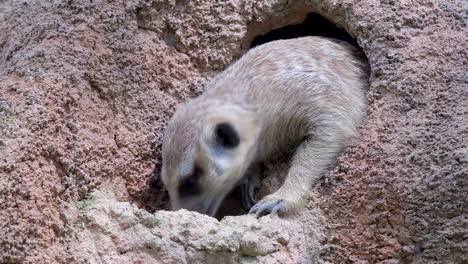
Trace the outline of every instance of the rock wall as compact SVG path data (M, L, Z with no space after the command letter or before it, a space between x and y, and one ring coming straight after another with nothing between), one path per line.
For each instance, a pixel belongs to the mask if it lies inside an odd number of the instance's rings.
M240 0L210 1L141 0L115 1L72 0L66 1L0 0L0 239L0 263L221 263L389 263L463 263L467 261L467 161L468 103L466 52L467 1L423 0L392 1L353 0L261 1ZM220 221L187 211L165 212L167 198L155 176L158 171L162 131L176 104L201 92L206 81L246 51L255 37L277 28L299 23L311 12L318 13L344 29L355 38L367 56L371 67L368 115L362 126L360 135L339 159L336 167L311 193L310 203L301 214L287 218L265 217L258 220L250 216L228 217Z

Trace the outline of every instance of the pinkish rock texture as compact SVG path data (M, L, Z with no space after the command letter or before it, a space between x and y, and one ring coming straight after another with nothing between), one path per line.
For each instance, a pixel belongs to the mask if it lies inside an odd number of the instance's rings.
M0 263L89 263L119 263L139 259L140 263L207 263L219 260L257 263L466 263L468 259L467 154L468 115L466 1L426 0L422 1L322 0L292 1L277 0L175 1L148 0L108 1L77 0L63 1L3 0L0 6ZM152 212L165 207L165 196L153 173L159 157L162 131L176 104L201 92L205 81L241 55L256 36L284 26L301 22L309 12L317 12L343 28L354 37L367 55L371 69L368 116L362 126L360 135L338 160L337 167L311 193L311 202L302 214L287 219L232 217L219 221L183 211L175 213L159 212L151 215L125 202L134 203ZM167 240L143 244L144 237L121 238L128 222ZM86 208L82 200L94 189L112 189L119 201L102 199ZM239 230L239 236L220 236L229 233L233 225ZM184 234L183 240L170 236L171 229ZM275 229L272 221L278 222L274 236L265 232L265 228ZM220 229L209 234L208 225L215 226ZM94 210L100 217L90 218L89 211ZM154 218L162 221L152 224L144 222ZM209 238L219 240L219 245L209 243ZM100 245L116 245L106 251ZM290 238L279 238L275 236L284 233ZM196 240L201 233L208 240ZM193 223L188 227L181 218ZM120 207L125 211L116 215Z

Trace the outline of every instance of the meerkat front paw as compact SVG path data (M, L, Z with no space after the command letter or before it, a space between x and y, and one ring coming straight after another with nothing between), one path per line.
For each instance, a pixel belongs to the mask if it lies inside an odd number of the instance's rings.
M284 213L288 211L288 203L283 199L278 199L271 195L264 197L261 201L256 204L250 209L249 214L254 213L257 215L265 214Z

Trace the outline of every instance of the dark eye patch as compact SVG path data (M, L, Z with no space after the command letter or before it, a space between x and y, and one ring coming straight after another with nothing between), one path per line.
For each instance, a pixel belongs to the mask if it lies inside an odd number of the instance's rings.
M203 173L203 171L200 167L196 166L195 166L193 171L192 174L182 180L178 188L179 195L182 196L192 196L201 193L201 187L199 181Z
M235 128L229 123L224 122L216 125L215 130L215 138L218 143L219 144L225 148L230 149L234 148L238 146L240 142L240 139L238 134Z

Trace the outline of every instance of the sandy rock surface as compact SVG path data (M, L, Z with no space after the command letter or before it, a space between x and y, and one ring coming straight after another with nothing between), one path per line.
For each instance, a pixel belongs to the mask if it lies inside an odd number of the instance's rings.
M252 215L234 216L225 217L220 221L208 216L183 210L177 212L161 211L151 214L127 202L118 202L112 194L104 192L93 192L88 199L78 203L78 210L75 214L78 232L75 240L69 242L70 250L80 263L236 263L281 263L318 261L318 248L317 237L313 234L314 228L309 229L307 233L290 235L301 228L302 222L280 219L276 216L269 216L258 219ZM312 218L310 213L304 217Z
M78 0L65 1L3 0L0 6L0 263L221 263L440 263L466 263L468 259L467 154L468 115L466 1L426 0L422 1L324 0L290 1L279 0L173 1L152 0L104 1ZM162 132L177 103L201 93L207 80L230 64L248 49L255 37L288 25L301 23L309 12L316 12L343 28L356 40L367 56L371 67L368 115L361 127L360 134L338 160L336 168L312 191L310 203L300 215L286 218L265 217L258 220L250 216L228 217L220 221L188 211L167 212L167 197L157 179L160 163L160 149Z

